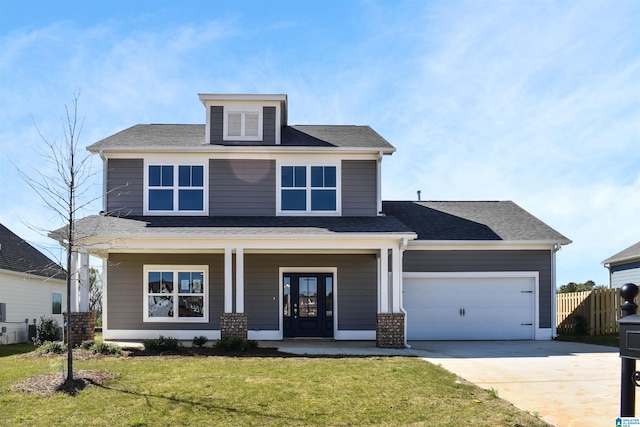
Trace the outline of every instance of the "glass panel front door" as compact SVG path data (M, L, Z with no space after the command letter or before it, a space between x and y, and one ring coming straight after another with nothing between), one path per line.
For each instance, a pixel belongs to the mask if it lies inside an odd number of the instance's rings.
M318 273L314 274L302 273L286 273L283 278L283 317L284 321L283 332L285 337L333 337L333 275L329 273Z

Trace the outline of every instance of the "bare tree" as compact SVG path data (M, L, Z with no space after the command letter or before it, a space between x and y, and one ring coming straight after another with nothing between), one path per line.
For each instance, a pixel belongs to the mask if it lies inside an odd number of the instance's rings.
M89 270L89 290L89 310L96 313L96 319L101 318L102 314L102 281L100 273L97 268L91 267Z
M67 358L67 372L66 383L70 384L73 380L73 363L72 322L70 302L71 296L72 277L78 273L72 261L77 253L82 238L76 235L75 224L76 215L94 200L81 201L87 194L86 184L91 176L90 157L88 153L82 152L78 142L83 127L84 119L78 118L78 106L79 92L74 92L71 106L65 105L65 115L62 119L63 135L62 140L51 140L44 137L36 125L36 129L44 145L36 152L47 161L47 168L32 168L31 173L26 173L18 168L18 173L22 178L39 196L45 207L57 215L64 224L60 230L59 240L66 251L66 283L67 305L67 320L65 326L68 347Z

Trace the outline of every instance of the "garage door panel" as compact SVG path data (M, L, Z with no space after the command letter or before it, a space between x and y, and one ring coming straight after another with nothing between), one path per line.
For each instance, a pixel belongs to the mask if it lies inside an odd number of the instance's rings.
M420 278L412 277L404 279L404 306L407 313L407 337L411 340L485 340L512 339L533 339L535 303L535 279L531 277L434 277Z

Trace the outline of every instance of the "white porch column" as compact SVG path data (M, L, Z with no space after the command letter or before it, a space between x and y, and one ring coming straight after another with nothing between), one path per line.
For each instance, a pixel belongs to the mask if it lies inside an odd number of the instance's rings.
M388 263L389 253L389 248L380 248L379 267L379 313L389 313L389 267Z
M392 313L401 313L400 305L401 297L402 266L402 259L401 255L402 253L399 246L393 246L392 251Z
M228 247L229 248L225 248L224 261L224 313L233 313L233 308L232 277L233 279L232 270L232 249Z
M69 273L71 281L70 297L70 301L68 301L68 312L78 312L78 289L79 285L78 254L72 251L71 256L71 271L67 273Z
M78 270L79 286L79 312L88 312L89 310L89 256L86 250L82 248L79 254Z
M242 248L237 248L236 251L236 309L236 313L244 313L244 254Z

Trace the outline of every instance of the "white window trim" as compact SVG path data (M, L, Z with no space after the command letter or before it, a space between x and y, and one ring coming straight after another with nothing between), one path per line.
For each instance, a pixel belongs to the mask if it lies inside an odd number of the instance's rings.
M257 107L236 106L229 108L225 106L224 110L223 133L223 141L263 141L263 115L262 106ZM258 136L246 136L245 133L246 129L245 124L245 120L246 114L258 114ZM229 114L241 114L241 136L229 136L229 127L228 123L229 119Z
M341 216L341 203L342 199L341 194L342 190L341 167L341 162L337 161L326 161L319 160L315 161L276 161L276 180L277 184L276 199L276 212L277 216ZM311 211L311 166L332 166L336 167L336 211ZM282 176L282 166L306 166L306 187L304 187L306 194L306 209L303 211L283 210L281 204L282 187L281 182ZM299 187L296 189L303 189L303 187Z
M64 295L62 292L52 291L51 294L51 307L52 315L63 315L61 314L65 311L64 302ZM53 307L54 299L54 294L56 294L60 295L60 313L54 313Z
M209 267L206 265L143 265L143 322L180 323L209 323L209 272ZM203 292L204 303L203 304L203 318L192 318L194 317L182 318L178 317L178 298L180 294L178 293L177 272L193 272L202 271L204 275ZM159 317L149 317L148 313L149 305L148 272L173 272L175 277L173 297L174 295L174 312L177 315L173 318ZM182 294L186 296L191 294Z
M187 158L178 160L166 158L145 159L143 178L144 183L143 200L143 214L150 216L207 216L209 209L209 164L208 160ZM188 187L179 187L179 166L203 166L203 209L198 211L184 210L179 210L179 189L185 189ZM149 190L155 188L149 186L149 166L173 166L173 178L174 185L170 187L173 191L173 210L149 210ZM159 189L169 189L169 187L156 187ZM199 189L199 187L194 188Z

